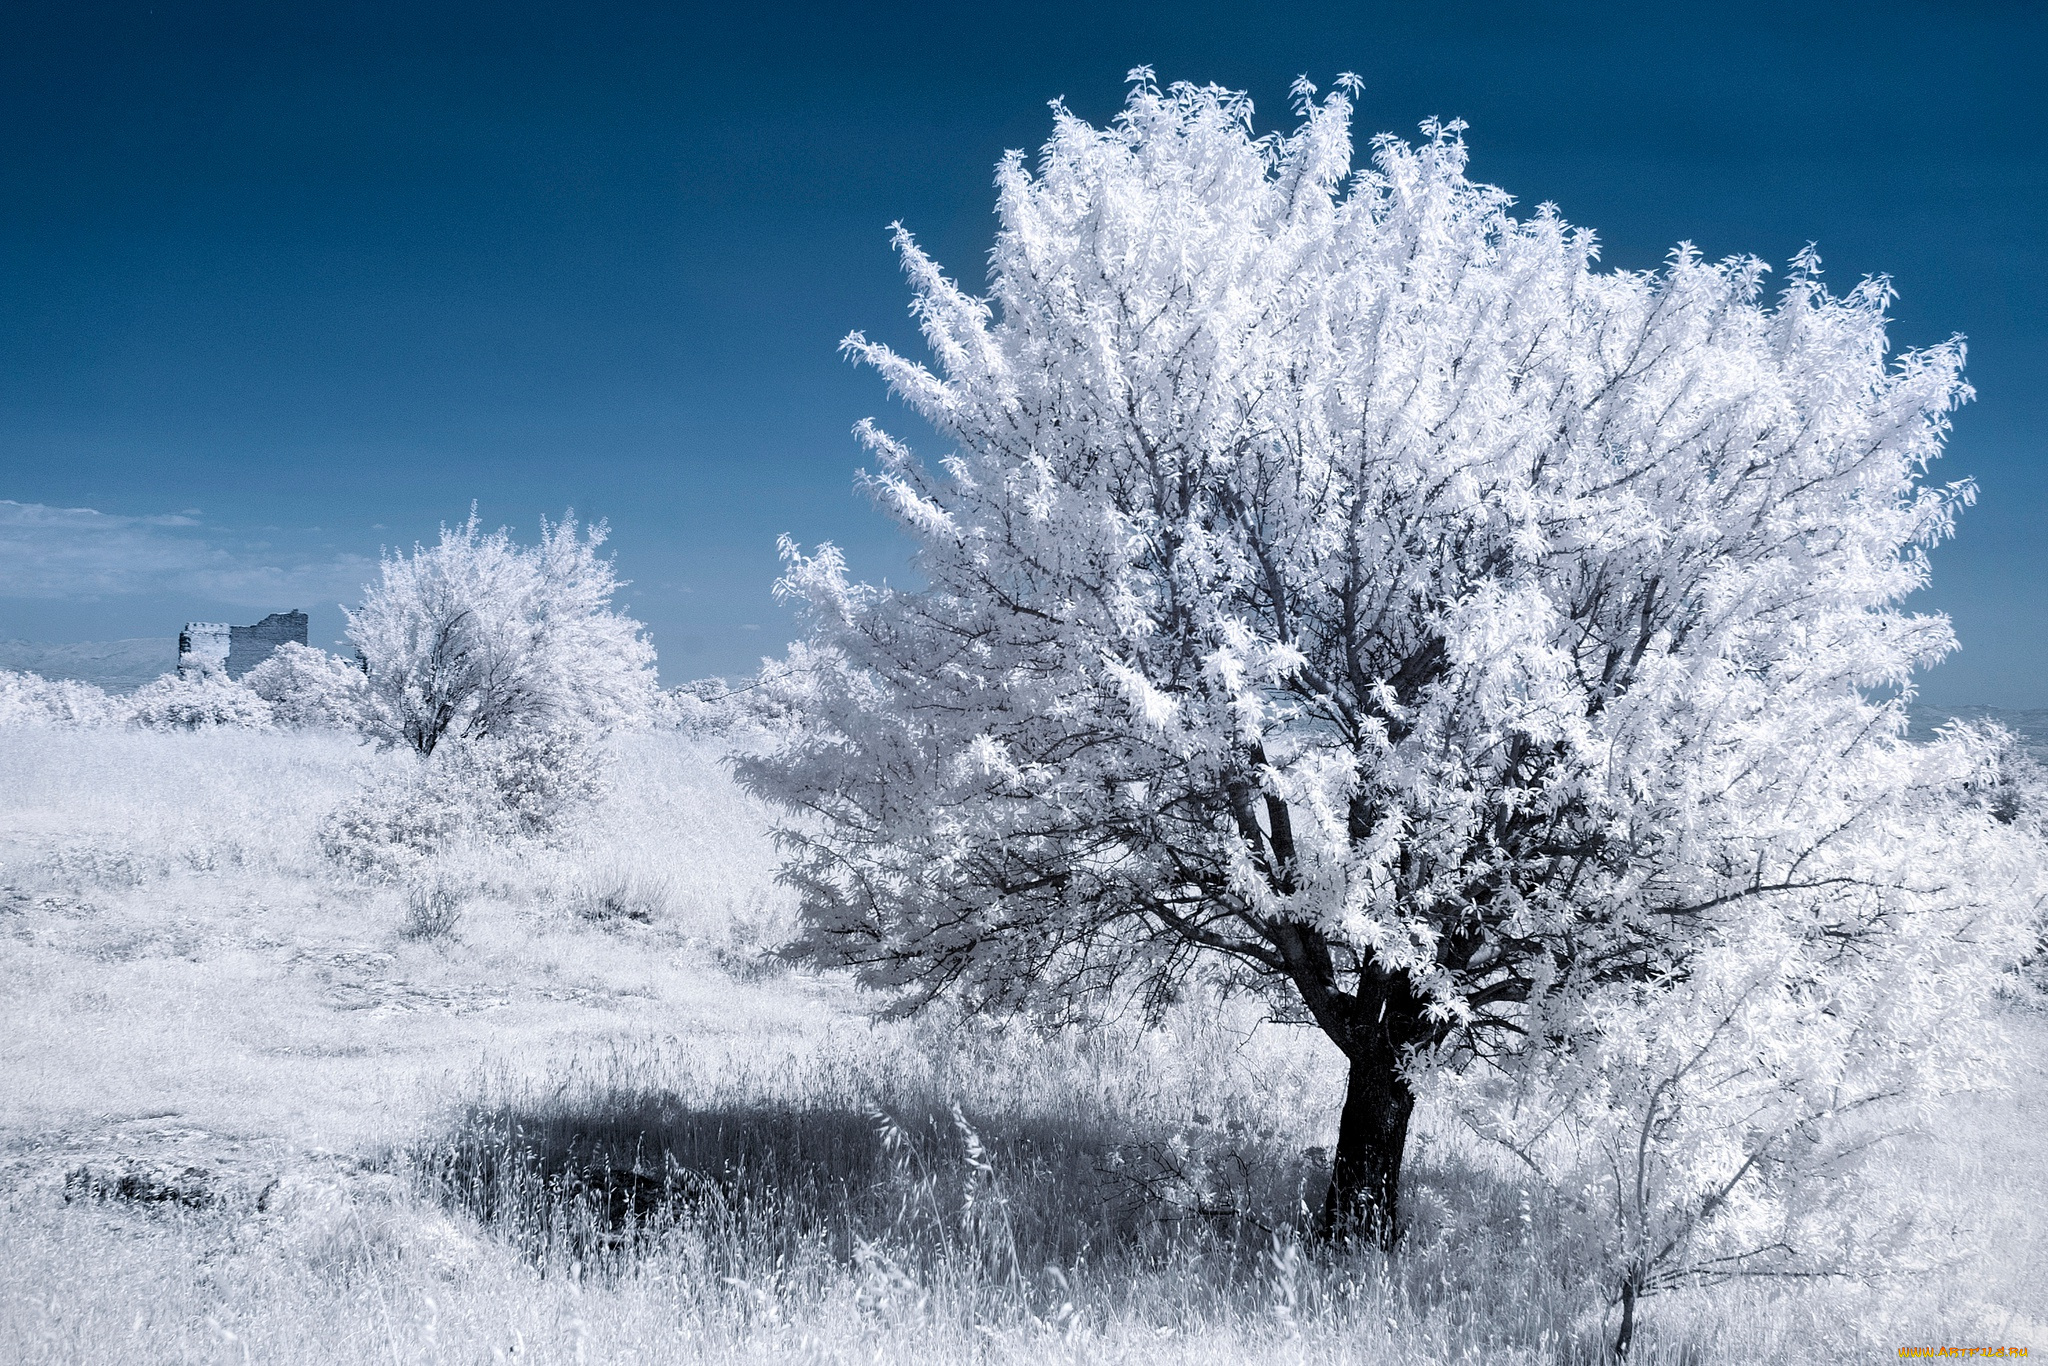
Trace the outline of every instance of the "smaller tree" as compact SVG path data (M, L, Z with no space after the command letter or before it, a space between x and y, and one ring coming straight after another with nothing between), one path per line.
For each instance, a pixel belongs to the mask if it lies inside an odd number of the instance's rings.
M271 704L274 720L284 726L326 726L353 729L361 724L367 697L367 681L363 668L326 651L287 641L241 680L251 691Z
M384 558L381 581L369 588L362 606L348 616L347 636L367 662L366 730L427 756L446 739L503 739L529 731L598 733L644 715L654 696L654 652L636 622L610 607L619 585L610 562L596 554L608 534L602 522L581 535L573 512L556 525L542 521L539 545L519 546L504 527L485 534L473 509L465 524L442 528L439 544Z

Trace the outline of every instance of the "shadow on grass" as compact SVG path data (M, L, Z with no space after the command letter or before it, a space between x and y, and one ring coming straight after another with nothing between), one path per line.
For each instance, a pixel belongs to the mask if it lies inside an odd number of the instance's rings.
M934 1103L867 1107L751 1101L703 1104L663 1091L626 1091L469 1107L441 1142L414 1146L407 1162L441 1204L474 1217L543 1263L595 1264L685 1240L722 1261L748 1261L815 1248L844 1261L881 1245L926 1264L965 1257L992 1273L1166 1247L1261 1255L1279 1233L1296 1231L1320 1172L1252 1137L1193 1124L1137 1126L1077 1114L1033 1113L978 1115Z
M1145 1124L1052 1109L980 1115L933 1103L875 1106L691 1100L670 1092L634 1090L469 1107L439 1144L415 1147L407 1157L436 1199L506 1238L545 1273L618 1279L646 1266L742 1297L761 1287L796 1302L850 1282L861 1287L855 1301L952 1295L987 1313L1053 1314L1079 1300L1107 1319L1195 1305L1205 1314L1276 1313L1285 1324L1325 1316L1442 1323L1441 1332L1518 1360L1578 1363L1604 1359L1603 1333L1578 1249L1514 1184L1439 1154L1416 1163L1409 1194L1418 1218L1393 1263L1372 1250L1306 1247L1307 1207L1325 1179L1321 1165L1222 1126ZM1647 1337L1639 1360L1666 1360Z

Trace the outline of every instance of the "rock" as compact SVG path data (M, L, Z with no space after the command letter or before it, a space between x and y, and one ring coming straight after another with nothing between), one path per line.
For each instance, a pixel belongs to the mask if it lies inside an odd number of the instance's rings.
M221 1200L212 1171L201 1166L174 1166L123 1160L104 1164L85 1163L66 1173L64 1185L65 1201L83 1200L120 1201L149 1206L175 1205L194 1209L211 1207Z

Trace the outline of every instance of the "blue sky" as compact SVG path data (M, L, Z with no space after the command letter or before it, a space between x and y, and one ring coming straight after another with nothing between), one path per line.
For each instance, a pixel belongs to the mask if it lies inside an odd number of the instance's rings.
M1654 266L1677 240L1782 262L1813 239L1838 287L1883 270L1897 281L1896 345L1968 334L1977 402L1963 411L1940 477L1975 476L1984 491L1924 597L1955 616L1966 649L1925 683L1934 702L2047 706L2048 302L2040 243L2048 223L2048 6L1956 3L1714 5L784 5L95 5L73 1L0 10L0 636L59 641L171 634L183 620L307 607L322 643L385 545L408 545L469 508L526 531L565 508L609 520L631 610L650 625L669 680L747 669L789 638L789 618L770 600L776 534L839 542L866 578L902 573L902 548L851 490L854 420L872 414L911 430L877 383L835 353L848 329L914 345L885 225L901 217L954 272L977 280L993 233L991 171L1003 149L1041 143L1054 96L1096 120L1115 113L1130 66L1247 89L1275 123L1294 75L1362 74L1359 130L1409 133L1428 115L1467 119L1474 175L1598 230L1610 266Z

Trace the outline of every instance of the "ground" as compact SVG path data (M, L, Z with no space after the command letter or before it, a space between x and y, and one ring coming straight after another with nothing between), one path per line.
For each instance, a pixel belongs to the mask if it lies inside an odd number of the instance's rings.
M1230 1000L1181 1012L1162 1033L1117 1019L1052 1035L939 1018L889 1024L840 976L790 969L768 953L792 924L763 811L730 784L716 742L668 734L626 737L608 799L548 844L454 852L408 878L379 882L339 870L320 850L320 821L356 788L405 761L331 734L220 732L167 735L114 729L0 733L0 1360L27 1362L910 1360L1562 1360L1594 1350L1611 1311L1547 1257L1541 1210L1441 1124L1417 1138L1408 1252L1394 1264L1313 1257L1292 1236L1290 1213L1315 1196L1341 1078L1324 1044ZM1875 1286L1727 1286L1650 1305L1645 1360L1834 1354L1891 1358L1910 1345L2048 1345L2048 1238L2040 1227L2048 1128L2041 1017L2017 1006L2007 1021L2030 1061L2012 1094L1963 1099L1885 1157L1890 1180L1936 1191L1951 1220L1920 1235L1947 1268ZM438 920L420 889L447 893Z

